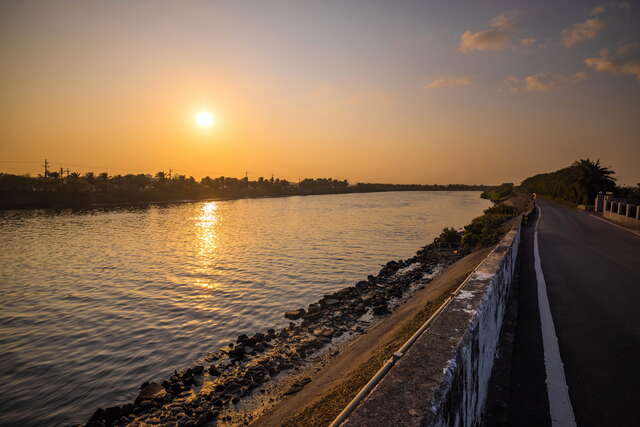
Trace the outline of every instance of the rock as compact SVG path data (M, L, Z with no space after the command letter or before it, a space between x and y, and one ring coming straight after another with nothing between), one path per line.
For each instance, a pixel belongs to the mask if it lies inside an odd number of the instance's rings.
M300 318L305 315L305 310L303 309L297 309L299 310L289 311L285 313L284 317L291 320L296 320Z
M284 394L285 396L288 395L294 394L302 390L303 386L297 383L294 383Z
M316 320L322 317L322 313L319 311L312 313L308 313L304 315L304 321L308 323Z
M289 395L294 394L298 392L304 388L304 386L311 382L311 379L308 377L294 383L284 394L285 395Z
M381 315L389 313L388 307L386 303L382 304L374 305L373 308L373 314L376 315Z
M315 304L310 304L308 307L308 311L306 311L310 314L319 312L321 309L319 305L314 303Z
M332 336L334 332L332 329L326 328L317 328L313 330L313 334L316 336L321 337L330 337Z
M166 394L166 390L159 384L155 382L151 382L142 389L139 394L135 401L137 405L141 401L156 399L160 399L164 398Z
M198 375L202 375L202 374L204 371L204 366L198 365L192 369L192 370L194 374Z
M208 370L209 375L214 376L219 376L221 373L216 367L215 365L211 365Z
M94 413L89 420L86 425L86 427L101 427L106 425L106 413L104 409L100 408L98 408Z
M230 358L235 359L241 359L244 357L245 351L245 347L243 346L237 346L234 348L228 353Z
M361 281L357 283L356 284L355 286L358 291L362 291L366 290L369 286L369 282L367 281Z
M268 337L273 338L277 337L276 336L276 334L275 330L270 328L267 332L268 336Z

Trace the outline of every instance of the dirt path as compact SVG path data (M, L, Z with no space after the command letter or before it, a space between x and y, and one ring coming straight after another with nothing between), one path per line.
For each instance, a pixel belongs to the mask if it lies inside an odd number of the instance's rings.
M423 289L417 291L406 303L401 305L392 313L346 347L323 368L311 376L312 381L301 391L286 398L251 425L258 426L326 426L333 420L360 389L375 373L386 359L409 338L441 303L489 253L491 249L482 249L471 254L450 266L428 285Z

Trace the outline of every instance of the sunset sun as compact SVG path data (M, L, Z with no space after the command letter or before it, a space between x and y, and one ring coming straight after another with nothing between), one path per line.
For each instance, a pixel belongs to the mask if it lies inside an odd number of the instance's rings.
M202 112L198 112L195 116L195 120L198 126L202 127L203 128L209 128L215 125L216 121L216 117L210 112L206 111L200 111Z

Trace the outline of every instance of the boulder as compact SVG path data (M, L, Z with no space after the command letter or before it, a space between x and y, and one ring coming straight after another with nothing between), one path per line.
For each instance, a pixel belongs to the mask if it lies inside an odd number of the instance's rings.
M299 309L297 310L289 311L284 314L284 317L291 320L296 320L300 318L305 315L305 310L303 309Z
M137 405L140 402L147 400L161 399L165 397L166 391L161 385L155 382L151 382L144 387L143 387L135 401Z

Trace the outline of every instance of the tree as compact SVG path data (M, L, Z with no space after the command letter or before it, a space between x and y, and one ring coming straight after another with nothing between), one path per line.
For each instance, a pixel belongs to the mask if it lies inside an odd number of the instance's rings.
M579 191L580 191L583 204L589 204L593 202L597 194L602 191L605 192L614 190L616 186L616 180L613 176L615 172L606 167L600 165L600 160L593 162L588 158L575 161L573 166L579 169L580 174L578 181Z

